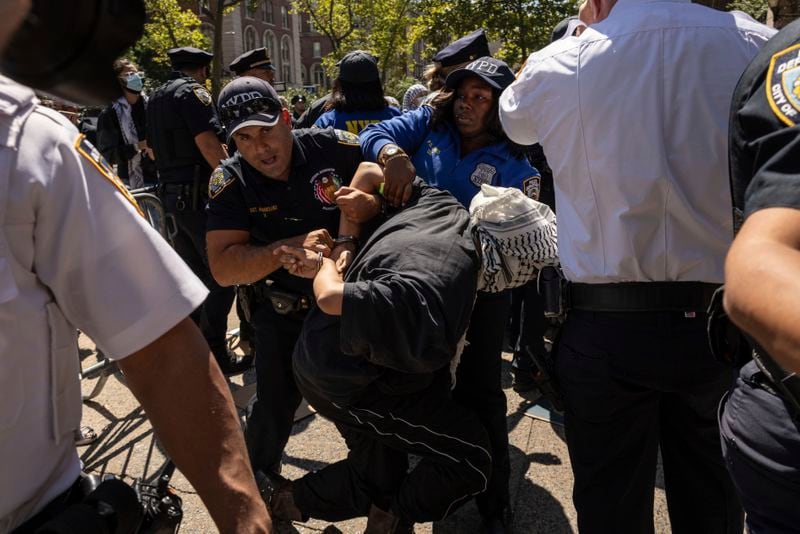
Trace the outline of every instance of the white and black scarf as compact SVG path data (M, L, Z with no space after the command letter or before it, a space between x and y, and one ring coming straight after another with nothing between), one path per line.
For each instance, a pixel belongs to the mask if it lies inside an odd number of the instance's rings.
M132 115L132 107L123 95L112 103L113 108L118 120L123 140L126 145L137 145L139 141L139 136ZM142 153L137 150L136 154L127 162L128 168L128 175L129 185L131 189L139 188L144 186L144 176L142 166Z

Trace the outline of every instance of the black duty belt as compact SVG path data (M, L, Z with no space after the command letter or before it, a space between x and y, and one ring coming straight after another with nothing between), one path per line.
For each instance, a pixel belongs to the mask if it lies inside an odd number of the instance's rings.
M623 283L595 284L575 283L570 284L568 290L569 294L568 306L572 309L602 312L667 311L706 311L714 292L720 286L716 284L697 282L625 282Z
M190 183L165 183L160 186L162 192L169 194L173 194L191 196L193 193L194 184Z

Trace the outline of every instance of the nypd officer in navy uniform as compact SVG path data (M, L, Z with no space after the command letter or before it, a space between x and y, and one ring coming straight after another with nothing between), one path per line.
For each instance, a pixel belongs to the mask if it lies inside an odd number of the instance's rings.
M267 50L264 46L249 51L242 54L233 60L229 65L229 69L238 76L253 76L264 80L271 84L274 82L276 69L272 63Z
M279 471L282 453L291 431L294 413L302 399L293 378L291 357L307 311L313 301L312 281L293 276L283 269L275 252L281 245L302 246L336 258L345 251L354 252L355 239L344 236L334 240L339 224L339 202L346 202L336 190L348 184L362 158L357 136L346 132L330 129L292 130L290 112L282 106L275 90L265 81L252 77L241 77L230 82L221 92L218 104L229 138L236 142L237 152L214 170L209 187L207 248L211 270L218 283L224 286L251 284L249 311L256 334L257 399L245 433L254 471ZM359 192L346 195L358 200Z
M242 372L251 365L251 358L239 358L228 347L226 341L227 319L234 297L233 288L224 288L216 284L208 269L205 248L205 205L210 174L220 161L227 158L227 152L220 140L222 129L216 116L212 98L203 84L208 77L212 54L192 47L169 49L168 54L174 70L168 82L157 89L150 98L147 116L148 142L155 154L162 200L166 212L176 217L177 233L173 239L174 248L211 291L203 305L194 315L223 372L228 375Z
M730 125L730 166L736 223L744 220L726 260L725 305L731 319L749 334L758 346L754 359L743 366L733 389L721 410L720 427L726 464L744 508L749 532L758 533L796 532L800 525L800 509L797 505L800 488L800 377L800 315L797 304L800 299L800 255L800 128L800 21L795 21L770 40L745 71L734 94Z

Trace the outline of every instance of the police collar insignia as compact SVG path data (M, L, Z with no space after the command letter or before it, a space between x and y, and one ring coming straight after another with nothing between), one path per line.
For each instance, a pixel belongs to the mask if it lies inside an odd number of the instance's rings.
M540 195L541 179L539 175L535 175L527 178L523 180L522 185L522 189L524 194L531 199L538 200Z
M778 118L788 126L793 126L797 123L800 110L800 44L796 44L777 53L772 56L767 76L766 94L770 107Z
M76 150L83 158L87 159L96 170L107 180L133 205L140 215L145 216L135 199L116 174L113 168L101 154L86 138L84 134L79 134L74 145Z
M209 197L213 199L217 197L228 185L235 181L236 177L232 174L227 173L222 167L217 167L209 179Z
M358 146L360 144L358 136L356 134L343 130L335 129L334 131L338 141L341 144Z
M479 163L470 177L471 182L477 187L479 187L484 184L491 184L493 178L497 171L494 166L484 163Z
M203 105L207 106L211 105L213 99L211 95L205 87L197 86L193 88L194 94Z
M330 168L322 170L314 175L311 180L314 194L316 199L323 204L323 208L331 209L335 207L335 199L334 194L341 186L341 181L334 169Z

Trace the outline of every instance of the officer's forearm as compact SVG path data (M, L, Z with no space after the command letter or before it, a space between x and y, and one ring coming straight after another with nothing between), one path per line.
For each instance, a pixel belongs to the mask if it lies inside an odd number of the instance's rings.
M196 144L204 158L212 169L216 168L222 160L227 159L228 155L225 149L216 136L212 131L206 131L197 135L194 139Z
M800 211L784 208L771 208L754 213L746 222L733 244L726 261L726 278L725 307L732 321L753 336L772 357L787 371L800 373L800 330L797 326L800 322L800 277Z
M207 233L207 245L210 270L216 281L223 286L229 286L253 283L260 280L282 267L278 257L273 252L282 245L298 247L302 245L302 239L297 237L274 242L268 245L253 245L247 242L229 243L218 243L216 230Z
M196 326L187 318L150 345L119 362L130 388L144 407L158 437L172 459L198 492L221 532L271 532L271 523L255 484L243 437L229 389L204 340Z

